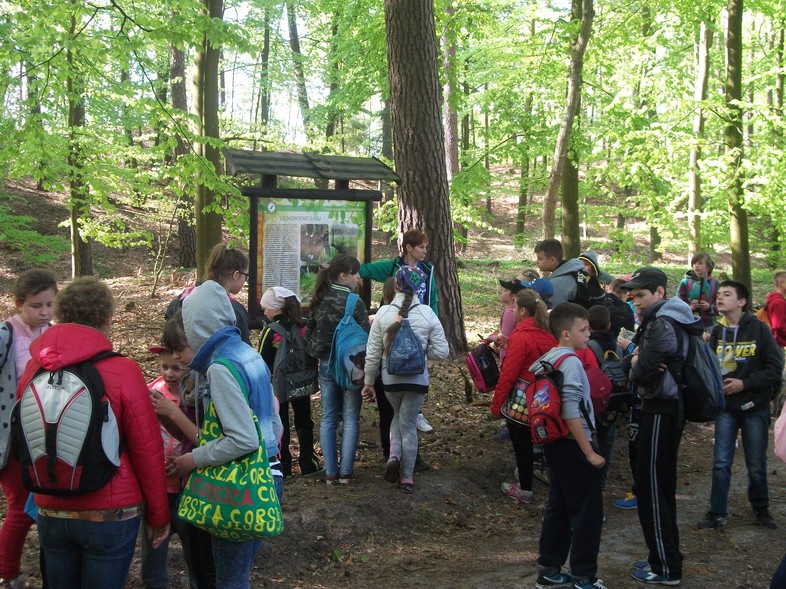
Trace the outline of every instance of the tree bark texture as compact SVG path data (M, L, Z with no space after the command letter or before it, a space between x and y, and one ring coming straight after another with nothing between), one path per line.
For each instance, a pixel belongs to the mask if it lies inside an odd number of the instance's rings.
M451 30L450 25L446 25L442 38L443 66L444 83L443 88L443 123L445 135L445 143L446 159L448 182L459 172L459 145L458 118L456 110L457 95L456 90L456 46L455 33ZM448 21L452 20L455 13L454 7L449 4L445 9Z
M296 80L298 102L303 120L305 136L310 137L309 128L310 110L305 79L303 63L304 58L301 52L297 24L297 15L294 2L288 1L286 5L289 35L289 40Z
M704 136L705 118L702 104L707 98L708 83L710 70L710 49L712 45L712 29L708 27L706 22L701 22L696 48L696 81L694 95L694 100L697 105L694 115L693 126L693 144L690 152L689 175L690 184L689 189L688 215L690 236L689 245L689 257L703 249L701 230L701 214L703 205L701 187L701 177L699 169L699 162L701 158L701 144Z
M219 100L219 63L220 47L206 37L195 58L194 93L193 91L194 110L199 119L198 136L219 138L218 104ZM197 278L204 276L210 249L222 240L222 216L215 212L208 212L204 209L212 205L216 197L215 193L206 186L203 179L197 183L195 203L196 252ZM199 142L197 146L198 153L213 165L214 171L205 170L203 174L218 174L221 170L221 161L219 149ZM205 10L211 18L219 19L223 18L223 0L205 0Z
M556 203L574 119L578 111L581 86L584 55L591 35L594 12L593 0L574 0L574 8L576 3L581 2L581 26L578 34L571 46L571 53L567 86L567 96L565 109L561 120L549 176L548 188L544 204L543 221L543 239L555 238L555 223Z
M579 206L579 172L578 163L574 160L579 156L571 151L565 161L561 185L563 214L562 219L562 242L565 259L578 257L581 252Z
M429 235L429 258L434 261L439 297L439 315L453 354L463 354L467 348L451 221L444 139L441 116L440 84L437 69L437 43L432 2L420 0L385 0L385 8L391 108L397 172L401 178L399 194L399 228L402 232L413 227L421 228Z
M730 220L730 242L732 253L732 271L734 279L751 289L751 274L747 212L744 207L744 191L741 173L741 166L743 155L743 123L742 112L739 102L742 97L742 74L741 69L743 64L742 35L743 0L727 0L728 22L726 40L726 78L725 89L727 116L725 132L725 151L728 169L728 204Z

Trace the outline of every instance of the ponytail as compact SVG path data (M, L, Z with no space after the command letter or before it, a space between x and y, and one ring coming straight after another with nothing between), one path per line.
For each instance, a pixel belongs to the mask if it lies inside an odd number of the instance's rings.
M516 304L518 308L525 309L530 317L534 318L536 327L548 331L549 329L548 316L548 312L545 304L535 291L525 288L517 293L516 298Z
M331 282L337 281L341 274L354 274L358 272L360 267L359 261L354 257L344 254L336 255L327 267L321 267L318 273L314 291L311 297L309 306L312 310L317 307L325 296L330 290L331 286Z
M400 321L395 321L386 329L385 336L384 350L385 354L389 354L390 348L400 328ZM398 317L405 318L407 317L415 294L411 292L406 292L400 309L398 313Z

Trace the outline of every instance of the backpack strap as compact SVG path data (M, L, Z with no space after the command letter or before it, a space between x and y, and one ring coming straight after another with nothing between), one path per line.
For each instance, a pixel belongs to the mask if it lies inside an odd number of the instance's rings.
M359 294L350 292L347 299L345 307L345 312L342 321L345 321L349 319L349 317L353 316L356 305L359 298Z
M591 419L585 403L580 401L579 408L586 422L590 432L595 432L595 427ZM564 360L569 357L575 357L580 360L578 357L578 355L572 352L568 352L558 359L553 365L553 369L557 370Z
M601 345L598 341L590 339L588 343L588 346L595 356L600 366L605 359L605 355Z

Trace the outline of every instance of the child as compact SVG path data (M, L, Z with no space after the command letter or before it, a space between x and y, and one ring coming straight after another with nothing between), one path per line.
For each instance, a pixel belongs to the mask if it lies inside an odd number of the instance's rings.
M331 372L329 361L334 333L345 312L346 303L350 292L356 289L359 278L358 272L360 265L358 259L344 254L335 256L328 267L320 269L310 304L311 312L307 325L307 352L320 362L319 377L322 400L322 414L320 436L326 472L326 484L348 484L353 478L354 461L359 435L359 420L361 404L360 386L354 385L345 390L341 389ZM367 306L359 299L354 310L354 319L364 330L369 331L369 324ZM340 459L337 445L338 419L343 421Z
M192 563L189 552L186 548L188 544L186 530L187 523L177 516L179 494L182 482L177 478L167 477L167 488L171 521L170 534L155 550L147 534L147 525L143 523L141 558L141 578L146 587L152 589L169 587L167 560L169 541L172 533L177 533L184 546L184 554L192 585L199 586L193 571ZM148 385L152 402L161 423L169 416L174 416L175 411L182 414L179 408L179 390L181 379L181 369L180 362L174 358L173 351L162 345L150 346L149 351L158 356L160 376ZM188 431L182 433L179 428L170 433L162 423L161 432L164 449L165 464L177 457L181 454L181 437L190 434L191 439L195 439L199 429L189 421Z
M680 299L689 304L694 316L700 318L704 327L711 327L715 322L717 314L716 300L718 288L718 281L711 277L714 265L712 258L703 251L694 255L691 260L692 270L688 271L680 283L677 294Z
M549 486L548 500L541 528L538 563L541 567L536 584L536 588L562 587L572 582L575 589L605 589L606 585L597 576L597 563L603 519L601 480L605 459L597 453L591 437L594 421L588 381L581 360L568 356L559 366L563 376L560 394L562 401L562 416L570 432L569 436L544 446L548 466ZM587 311L574 303L564 303L555 307L549 318L550 328L559 345L545 354L529 368L534 374L543 371L542 361L553 364L564 356L574 354L575 350L586 348L590 336ZM571 575L564 573L561 568L567 559L570 553Z
M775 291L768 293L766 300L766 309L773 333L780 348L786 347L786 272L781 271L776 273L774 276Z
M283 435L280 449L281 459L284 476L292 476L292 456L289 448L290 442L289 409L291 404L294 416L294 423L300 449L298 460L301 476L310 476L323 472L314 451L313 421L311 415L311 399L309 394L289 401L279 398L279 414L283 427ZM265 317L271 322L275 322L288 332L295 326L301 326L301 334L305 333L305 321L302 317L302 310L299 297L289 289L278 287L266 289L260 301ZM266 326L260 338L259 352L272 373L275 359L282 337Z
M418 302L417 295L423 282L427 280L426 276L417 266L403 266L396 272L395 281L396 295L391 304L381 307L377 313L369 335L363 398L374 400L374 384L381 361L384 391L394 410L394 414L390 429L391 441L389 458L386 464L384 479L390 482L399 482L399 488L403 493L410 494L414 491L413 475L418 445L417 418L429 385L427 365L422 374L408 375L392 375L388 373L386 360L403 318L407 318L411 328L429 359L446 359L449 353L449 347L439 320L431 308Z
M55 275L46 270L32 269L22 274L15 285L14 296L17 313L0 325L0 419L3 425L0 429L0 481L7 504L7 512L0 531L0 582L11 587L24 587L24 578L20 573L21 558L27 533L33 522L23 511L29 494L23 487L19 462L12 457L9 450L11 412L16 400L15 396L17 383L31 357L29 347L34 340L50 327L55 296L58 290Z
M499 283L502 288L500 295L500 301L506 305L500 318L499 329L485 338L486 343L495 344L499 352L500 361L503 361L507 352L507 345L508 337L517 325L517 313L516 294L523 289L520 278L514 278L509 281L499 279Z
M501 416L500 410L508 395L519 378L529 382L535 380L530 368L531 364L552 348L557 346L557 341L548 330L548 313L545 305L532 289L524 289L516 294L516 316L518 322L508 341L508 354L502 365L502 369L491 407L492 416L498 420ZM520 503L531 503L535 497L532 490L533 474L533 444L529 427L508 420L507 425L516 458L519 481L512 483L503 482L501 487L503 492Z

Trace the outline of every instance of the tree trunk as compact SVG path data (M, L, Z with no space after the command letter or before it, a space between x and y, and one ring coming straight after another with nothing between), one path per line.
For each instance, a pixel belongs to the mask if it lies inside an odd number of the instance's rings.
M296 82L298 102L301 112L306 136L310 137L309 127L310 111L303 64L304 58L301 52L297 24L297 17L295 3L287 0L286 5L289 36L289 43L292 54Z
M443 64L444 73L443 98L443 123L445 135L445 149L448 181L450 182L459 171L459 146L458 119L456 110L457 94L456 89L457 85L456 76L456 46L455 33L451 30L450 25L446 25L442 38ZM454 18L455 10L452 4L448 4L445 9L448 22Z
M690 235L689 246L689 257L702 250L701 219L700 214L702 210L701 176L698 168L701 157L701 142L703 141L705 121L703 103L707 97L708 84L710 69L710 49L712 45L712 29L702 21L696 47L696 81L694 95L694 100L697 104L693 122L693 143L690 153L689 176L690 180L688 209L689 231Z
M574 160L579 156L571 149L570 157L566 158L564 171L562 176L561 189L562 195L562 242L564 253L566 259L578 257L581 252L580 231L579 200L579 174L578 163Z
M196 239L195 228L194 199L184 194L180 200L178 215L179 265L186 268L196 267ZM171 82L171 92L172 108L188 113L188 107L185 76L185 58L183 50L173 45L170 49L169 74ZM174 156L175 160L189 152L182 136L178 135L177 144L174 149Z
M218 103L219 99L219 79L218 75L220 47L210 43L206 36L199 51L195 57L195 72L193 80L193 93L194 111L199 120L197 135L219 139ZM195 201L196 253L197 278L201 278L204 274L210 249L222 240L222 218L219 213L204 210L213 205L216 198L214 191L207 188L203 179L197 182ZM206 171L202 174L220 173L221 169L220 151L215 147L200 143L196 144L197 153L213 166L213 171ZM206 13L213 19L223 19L223 0L204 0Z
M430 259L437 261L435 267L439 299L439 315L453 354L463 354L467 348L451 221L444 139L440 109L440 91L433 3L420 0L385 0L385 10L389 72L390 98L396 151L395 155L397 171L401 178L399 197L399 227L401 231L418 226L428 233Z
M83 75L80 69L80 58L74 49L75 44L69 44L66 55L68 66L67 90L68 94L68 136L69 196L72 266L72 278L93 274L91 241L83 239L80 232L81 220L90 217L91 213L88 200L89 188L83 179L84 156L81 144L81 131L85 124L85 114L84 97L85 87ZM70 38L75 38L77 28L76 17L72 15L70 25Z
M264 24L263 45L260 57L260 61L259 100L259 120L262 127L266 128L268 124L270 115L270 75L269 71L270 51L270 7L265 6L264 13Z
M517 215L516 222L516 230L515 241L516 247L522 247L524 240L524 233L526 221L526 208L529 203L531 177L530 170L530 154L529 150L531 126L531 118L533 102L533 96L530 92L525 99L524 112L524 117L525 123L522 130L523 137L520 144L522 152L521 157L521 167L519 185L519 194ZM533 165L533 176L535 170Z
M339 33L338 21L339 23L340 12L336 12L333 18L333 22L331 30L331 38L328 51L327 62L327 76L329 84L329 92L326 106L328 111L326 124L325 135L328 140L335 136L337 127L339 122L339 113L336 107L336 100L335 96L340 87L340 76L339 72L340 64L340 53L337 45L339 41L338 37Z
M567 86L567 96L565 109L561 120L549 176L548 188L544 203L543 222L543 239L555 237L555 219L557 195L560 185L574 119L578 111L582 77L583 59L590 38L594 13L593 0L573 0L572 14L574 19L578 16L581 20L581 26L577 36L571 46L571 53Z
M741 168L743 156L743 121L741 108L739 103L742 98L742 74L741 70L743 62L742 45L743 0L728 0L727 4L728 20L726 44L726 76L725 91L727 114L725 133L725 151L728 169L728 204L730 219L730 242L732 253L732 271L734 279L751 289L751 273L747 213L744 207L744 193Z

